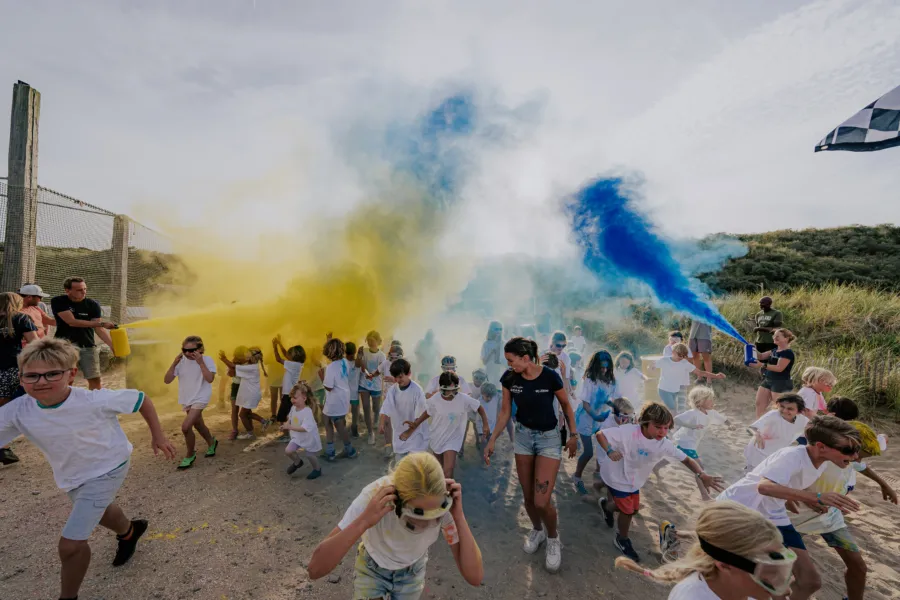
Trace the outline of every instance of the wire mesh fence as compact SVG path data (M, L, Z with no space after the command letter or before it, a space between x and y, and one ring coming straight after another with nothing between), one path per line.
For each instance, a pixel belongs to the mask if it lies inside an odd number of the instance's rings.
M34 281L20 283L37 283L50 295L62 294L64 279L73 276L83 277L88 285L89 295L115 317L118 310L123 322L147 317L145 306L147 297L164 285L170 267L175 259L170 240L146 226L98 207L47 188L25 189L10 187L6 180L0 180L0 270L6 252L18 252L34 260ZM7 220L14 228L27 226L28 216L18 211L8 212L9 199L22 194L36 195L36 242L32 249L28 243L6 249ZM13 207L23 203L14 201Z

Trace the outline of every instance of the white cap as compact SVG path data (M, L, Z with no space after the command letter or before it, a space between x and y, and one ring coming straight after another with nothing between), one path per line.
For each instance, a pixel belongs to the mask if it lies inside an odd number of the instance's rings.
M41 287L37 285L33 284L24 285L19 291L19 295L24 296L39 296L43 298L49 297L49 295L44 293Z

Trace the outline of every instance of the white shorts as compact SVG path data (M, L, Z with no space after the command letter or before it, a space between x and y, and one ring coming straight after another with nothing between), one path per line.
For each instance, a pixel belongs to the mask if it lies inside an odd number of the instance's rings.
M180 405L183 411L187 412L192 409L204 410L208 406L208 402L199 402L188 405Z
M107 507L114 502L116 495L126 476L131 462L126 460L122 465L103 475L87 481L80 486L66 493L72 502L72 510L62 532L62 537L72 540L87 540L99 523Z

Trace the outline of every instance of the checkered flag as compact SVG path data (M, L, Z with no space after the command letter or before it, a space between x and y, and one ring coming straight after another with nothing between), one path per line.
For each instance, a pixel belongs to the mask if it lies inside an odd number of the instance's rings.
M841 150L862 152L880 150L900 145L900 85L861 110L829 133L815 147L816 152L822 151Z

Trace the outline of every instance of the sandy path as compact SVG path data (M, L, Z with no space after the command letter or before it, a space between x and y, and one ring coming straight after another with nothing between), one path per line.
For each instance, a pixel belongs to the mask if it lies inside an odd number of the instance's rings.
M362 486L385 472L386 462L365 444L359 458L325 465L325 476L314 482L305 481L306 466L290 479L283 471L287 463L279 444L270 444L250 453L241 451L247 443L223 441L215 459L198 458L195 468L179 473L173 464L152 456L141 417L128 416L122 422L135 446L132 468L120 496L128 514L150 519L150 531L131 564L115 571L109 564L114 550L114 537L99 529L92 538L94 560L80 597L86 599L148 598L214 600L251 598L276 600L300 598L343 599L351 597L353 556L346 558L338 569L341 580L309 582L304 565L316 543L333 527ZM566 461L557 489L564 549L562 573L553 576L543 570L543 550L530 557L520 550L528 524L514 472L509 441L501 437L494 466L487 471L477 464L470 437L469 456L456 473L463 485L466 513L485 558L485 584L476 590L466 585L457 572L449 551L441 540L433 547L423 599L603 598L666 598L667 589L613 569L612 531L606 527L594 503L585 502L573 492L570 476L575 461ZM58 572L55 544L69 509L68 499L54 487L50 470L36 448L19 440L14 446L23 461L0 470L0 597L20 599L56 597ZM870 561L870 599L892 598L900 583L894 506L882 501L877 487L863 480L854 496L865 505L851 525ZM673 464L664 470L664 483L653 477L642 493L646 507L634 523L632 538L646 565L657 564L656 524L666 518L685 529L700 504L693 478L684 468ZM742 450L747 434L722 428L707 435L700 449L709 470L735 481L743 464ZM817 540L811 540L812 551L827 583L819 598L840 599L843 586L840 564L835 554ZM745 423L752 418L752 390L741 386L725 392L719 409ZM180 446L179 414L169 411L163 420L167 433ZM228 431L227 415L208 410L209 425L223 438ZM890 458L873 461L874 465L896 481L898 471Z

